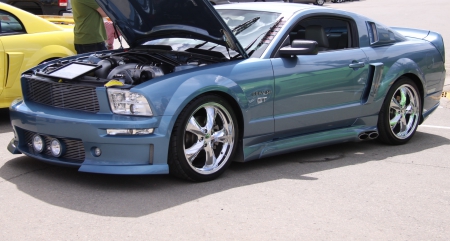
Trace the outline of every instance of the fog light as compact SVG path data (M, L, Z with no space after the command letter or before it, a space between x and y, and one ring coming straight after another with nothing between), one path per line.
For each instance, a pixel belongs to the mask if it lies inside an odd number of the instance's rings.
M100 148L96 147L97 148L94 148L93 152L94 156L99 157L102 153Z
M61 142L57 139L53 139L51 142L50 147L51 152L53 156L58 157L60 157L62 154L64 150L64 148Z
M44 149L44 142L41 136L37 135L34 135L32 139L32 143L33 147L36 152L41 153Z

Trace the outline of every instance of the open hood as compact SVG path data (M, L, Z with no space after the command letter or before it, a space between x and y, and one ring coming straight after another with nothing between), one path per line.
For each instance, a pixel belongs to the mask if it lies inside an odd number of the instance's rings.
M166 38L183 38L198 39L219 44L227 47L239 53L244 57L248 56L231 31L221 17L208 0L130 0L126 1L122 0L96 0L99 5L107 14L120 30L130 47L134 47L151 40Z

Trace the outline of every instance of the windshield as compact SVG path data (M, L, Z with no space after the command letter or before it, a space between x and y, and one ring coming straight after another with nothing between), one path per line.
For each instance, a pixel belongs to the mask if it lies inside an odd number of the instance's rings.
M280 15L280 13L267 12L244 10L237 10L219 9L218 12L231 30L247 53L253 52L258 46L258 44L265 35L276 22ZM162 38L164 39L153 40L145 43L145 45L167 45L171 46L173 50L180 51L185 51L186 49L193 48L220 52L225 56L230 57L237 56L238 53L223 46L213 43L195 39L177 38Z

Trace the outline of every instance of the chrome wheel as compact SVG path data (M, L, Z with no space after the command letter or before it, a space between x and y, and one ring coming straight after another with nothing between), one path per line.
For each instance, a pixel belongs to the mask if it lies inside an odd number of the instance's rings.
M175 176L193 181L207 181L215 179L223 173L230 164L233 156L237 148L236 142L239 137L239 129L237 120L232 107L222 97L213 94L198 97L190 102L183 110L178 117L173 129L170 142L168 163L170 173Z
M184 154L186 159L193 170L201 174L211 174L216 172L222 168L230 157L233 149L235 137L234 130L234 124L229 112L224 107L217 103L206 103L196 109L189 119L189 121L185 129L184 148Z
M318 0L316 1L317 5L323 6L322 5L324 4L325 0Z
M422 107L422 99L419 91L415 83L410 79L406 77L402 77L394 83L387 94L379 114L378 125L379 136L378 139L384 143L398 145L407 143L414 135L421 119Z
M394 93L390 102L389 115L389 119L390 129L393 135L399 139L405 139L411 136L414 132L418 124L420 111L419 109L420 105L419 97L414 87L408 84L404 84L399 87Z

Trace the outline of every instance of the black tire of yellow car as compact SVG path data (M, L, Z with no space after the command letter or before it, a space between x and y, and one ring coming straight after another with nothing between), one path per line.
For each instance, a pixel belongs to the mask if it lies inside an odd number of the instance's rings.
M419 124L422 113L422 98L420 97L420 93L415 83L410 78L406 77L400 77L391 87L388 92L386 96L379 114L378 125L379 136L378 136L377 140L383 143L391 145L397 145L406 144L414 135L416 131ZM391 102L395 95L399 90L400 86L404 86L410 89L416 96L417 105L418 111L417 116L413 117L409 116L408 120L411 118L417 118L413 122L413 126L410 128L411 132L406 138L398 138L393 132L395 131L391 129Z
M232 108L222 97L214 94L209 94L207 95L199 96L186 105L186 106L179 115L172 131L169 147L168 159L169 173L175 177L195 182L204 182L213 180L222 175L231 163L234 155L236 151L239 135L238 136L239 130L237 120ZM230 120L234 126L233 130L234 132L234 144L230 153L231 153L227 159L225 164L221 165L221 169L211 174L206 175L196 172L190 164L185 156L185 139L187 139L185 132L190 119L195 113L197 109L206 103L216 103L222 107L225 111L229 113Z

